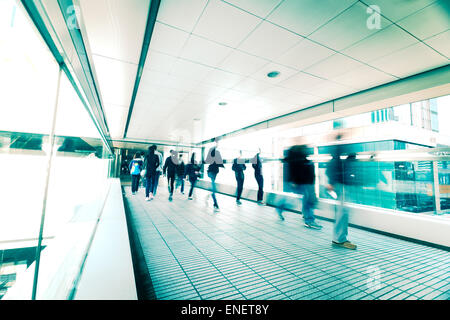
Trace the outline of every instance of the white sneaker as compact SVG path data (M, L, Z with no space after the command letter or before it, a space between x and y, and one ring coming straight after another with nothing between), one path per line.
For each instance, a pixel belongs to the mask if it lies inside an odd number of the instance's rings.
M146 201L150 201L149 197L146 197L145 199Z

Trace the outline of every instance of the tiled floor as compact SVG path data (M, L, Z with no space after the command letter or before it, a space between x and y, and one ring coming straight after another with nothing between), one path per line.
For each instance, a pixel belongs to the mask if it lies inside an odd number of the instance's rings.
M280 221L273 207L259 206L253 202L243 201L242 206L237 206L233 197L218 195L220 213L213 212L211 199L207 206L205 200L209 192L199 189L195 189L195 200L187 201L187 196L176 193L172 202L168 201L167 186L161 185L154 200L145 202L143 188L133 197L129 187L124 187L133 223L136 227L157 299L181 300L212 299L271 299L326 299L353 300L394 299L429 299L448 300L450 296L450 252L354 228L349 228L349 239L359 246L355 251L331 246L332 222L318 220L324 226L320 231L305 228L300 214L284 212L285 221Z

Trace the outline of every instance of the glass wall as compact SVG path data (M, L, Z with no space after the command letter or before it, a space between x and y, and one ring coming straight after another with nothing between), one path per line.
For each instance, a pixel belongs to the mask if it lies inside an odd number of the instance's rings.
M0 299L9 291L13 291L20 280L27 285L20 285L20 296L31 298L53 289L39 285L50 279L64 279L64 273L73 272L79 265L70 265L71 259L82 247L76 243L83 233L92 229L94 219L99 213L108 188L108 170L111 158L87 110L64 73L60 71L58 65L21 5L19 1L1 0L0 8L0 85L2 89L0 115ZM63 248L58 252L66 252L58 259L41 259L49 245ZM42 261L39 266L39 274L35 278L36 261Z
M415 150L423 148L450 147L450 129L445 125L450 115L450 95L426 100L410 103L314 124L273 133L258 132L231 138L224 138L219 143L219 149L226 163L225 168L220 170L216 182L236 186L236 181L230 162L242 151L242 157L249 161L261 147L261 155L265 160L263 165L264 187L265 192L291 192L284 178L285 170L281 160L285 152L292 144L308 144L311 156L329 155L335 144L343 144L346 154L357 153L394 152L404 150ZM359 183L345 186L345 201L352 203L414 213L448 213L450 208L449 185L450 173L446 161L369 161L357 161L357 168ZM320 198L332 199L324 187L329 183L326 174L327 160L316 162L317 191ZM250 162L245 173L244 188L257 190L257 185ZM396 132L404 130L408 132L405 140L395 139ZM338 132L345 133L346 137L340 142L333 140ZM390 130L378 130L367 129L385 126ZM213 144L205 144L205 156ZM427 141L423 136L430 137Z

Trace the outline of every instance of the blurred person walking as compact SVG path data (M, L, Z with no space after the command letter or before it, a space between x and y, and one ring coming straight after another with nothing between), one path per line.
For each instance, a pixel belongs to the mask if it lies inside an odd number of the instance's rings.
M158 157L159 161L159 165L156 170L155 185L154 183L153 190L153 195L156 196L158 186L159 182L159 179L163 172L163 157L162 153L157 150L155 145L155 153Z
M237 182L236 203L239 205L243 203L240 201L243 189L244 179L245 179L244 170L246 170L245 160L243 159L242 158L242 151L239 151L239 153L238 157L233 160L232 169L235 173L235 177Z
M156 147L157 146L153 145L149 147L148 152L145 158L144 165L146 172L145 171L146 181L146 201L152 200L153 198L153 190L155 182L156 176L156 170L159 165L159 158L155 153Z
M163 173L166 177L167 175L169 194L169 201L172 201L173 197L174 188L174 184L176 173L178 160L177 157L177 152L173 150L170 150L170 156L166 158L165 163L163 167Z
M263 204L263 193L264 195L263 189L264 181L262 173L262 162L260 158L261 149L259 148L258 152L252 160L252 166L254 169L254 175L258 185L257 202L259 204Z
M345 152L345 147L341 144L336 144L332 150L332 158L327 166L326 173L328 180L328 184L326 188L332 197L338 200L339 204L335 206L335 220L333 230L333 234L332 245L349 249L356 250L356 245L352 243L347 239L348 231L348 210L344 205L344 186L345 182L344 161L340 158ZM342 135L338 134L335 141L339 142L342 138Z
M302 213L305 227L315 229L320 229L323 227L316 223L313 210L317 202L317 200L314 189L315 176L313 163L307 159L307 150L306 146L295 145L289 149L287 156L284 160L288 167L288 175L287 180L291 185L293 193L302 194ZM284 220L282 214L284 207L284 200L277 208L280 219Z
M141 177L141 172L143 169L143 165L144 165L142 160L140 157L140 153L136 153L134 156L133 160L131 161L129 165L129 169L131 177L131 186L132 194L134 195L138 192L140 179Z
M179 160L177 165L176 174L176 185L175 189L178 189L179 186L181 186L180 192L182 193L180 194L184 194L184 185L185 181L184 180L186 175L185 172L185 165L182 158L182 154L179 155Z
M188 196L188 199L191 200L193 199L193 191L198 178L200 177L200 174L201 166L196 162L195 157L195 152L192 154L190 162L186 165L186 176L187 176L189 180L191 185Z
M219 142L217 138L214 140L215 144L210 150L209 149L205 163L209 164L207 171L208 176L211 180L211 187L212 191L211 196L213 200L214 211L218 211L219 209L218 203L216 197L217 188L216 185L216 179L218 172L219 174L219 169L224 167L222 158L220 153L218 149ZM209 196L208 197L206 200L208 200Z

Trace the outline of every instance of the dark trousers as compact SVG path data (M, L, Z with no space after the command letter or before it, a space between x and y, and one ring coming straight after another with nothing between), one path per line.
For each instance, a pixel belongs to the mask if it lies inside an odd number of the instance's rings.
M153 195L156 195L158 185L159 181L159 176L160 178L161 173L160 171L156 171L156 172L155 176L156 175L153 187Z
M197 181L197 179L193 180L190 179L189 182L190 180L191 185L189 193L189 195L187 196L192 197L193 191L195 187L195 185Z
M183 177L177 177L176 187L177 189L179 185L181 185L181 189L180 192L183 193L184 191L184 185L185 183Z
M217 198L216 200L216 195L215 195L217 191L216 183L215 182L217 174L216 173L208 172L208 176L210 177L211 181L212 195L211 195L213 199L214 205L214 206L218 207Z
M258 188L257 199L258 202L263 200L263 188L264 180L262 175L256 175L255 173L255 177L258 184Z
M241 174L236 174L237 188L237 192L236 199L238 202L241 198L242 193L243 189L244 181L244 175L243 173Z
M173 195L174 190L174 186L175 174L167 174L168 183L169 191L170 195Z
M151 173L150 175L147 175L146 180L146 197L148 197L150 192L154 193L153 192L153 191L155 183L156 175L155 173Z
M138 191L140 179L140 174L136 174L138 175L131 175L131 189L133 193Z

